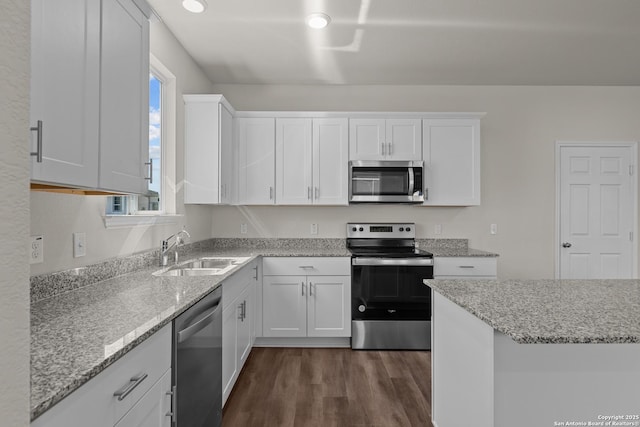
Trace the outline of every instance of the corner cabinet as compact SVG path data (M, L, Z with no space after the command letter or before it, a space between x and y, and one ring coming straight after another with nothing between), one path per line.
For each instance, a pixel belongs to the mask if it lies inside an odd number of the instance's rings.
M144 426L171 427L171 416L166 414L171 413L171 351L172 325L168 324L154 334L54 406L31 423L31 427L84 427L88 426L105 427ZM120 398L113 393L131 390Z
M349 127L349 160L422 160L421 120L412 118L384 119L377 119L355 118L350 120Z
M222 95L184 95L185 109L185 169L184 202L188 204L229 204L233 202L233 175L234 171L232 150L233 144L234 110Z
M256 299L256 290L259 279L259 260L254 260L224 281L223 285L222 354L222 382L223 406L229 396L248 357L255 341L256 333L255 329L257 308Z
M142 193L146 187L148 148L148 107L149 17L152 9L142 0L89 0L82 2L67 0L56 1L32 0L31 53L31 151L40 155L32 156L31 181L52 185L133 193Z
M425 193L426 199L423 205L442 206L471 206L480 204L480 119L424 119L423 124L423 158L425 165Z
M263 284L262 288L263 308L263 337L351 337L351 305L350 258L312 257L289 257L285 258L265 257L263 261Z
M348 120L343 118L276 118L276 201L278 205L348 205Z
M275 118L256 118L238 117L236 123L238 158L238 203L242 205L272 205L276 203L275 194Z

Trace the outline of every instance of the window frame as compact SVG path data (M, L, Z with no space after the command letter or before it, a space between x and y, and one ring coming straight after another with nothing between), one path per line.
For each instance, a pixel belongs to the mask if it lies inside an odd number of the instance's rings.
M149 72L155 75L162 82L161 103L161 172L160 211L138 211L128 214L110 214L109 206L105 206L105 228L111 228L128 227L140 225L175 224L182 215L177 215L176 202L177 189L176 180L176 105L177 95L176 78L174 74L152 54L150 54L150 67ZM125 196L130 207L134 204L137 208L136 196ZM110 199L106 198L106 205Z

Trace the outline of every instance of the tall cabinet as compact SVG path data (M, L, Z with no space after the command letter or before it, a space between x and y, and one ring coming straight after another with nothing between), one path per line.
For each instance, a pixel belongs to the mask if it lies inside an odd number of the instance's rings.
M31 178L34 182L52 185L135 193L145 192L148 174L148 84L149 62L149 25L150 7L142 0L83 1L61 0L53 2L42 0L32 0L31 85L31 151L38 154L32 157Z

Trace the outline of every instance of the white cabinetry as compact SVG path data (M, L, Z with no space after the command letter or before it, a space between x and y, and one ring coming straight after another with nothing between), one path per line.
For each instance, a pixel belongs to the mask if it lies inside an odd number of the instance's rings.
M497 258L493 257L434 257L434 279L462 279L466 278L475 279L495 279L497 276Z
M239 117L237 121L238 143L238 177L239 185L238 192L239 204L246 205L269 205L275 203L275 118L257 118Z
M170 323L132 350L34 421L31 427L84 427L88 426L105 427L143 426L170 427L171 417L165 415L171 411L171 398L167 393L171 391L171 343L172 329ZM132 390L120 400L114 393L128 388Z
M480 119L424 119L423 124L423 153L425 165L425 189L426 199L424 204L440 206L444 205L463 206L480 205Z
M306 204L343 205L348 204L348 170L347 119L291 118L277 118L276 123L276 200L278 205L302 205Z
M349 125L349 160L422 160L421 119L351 119Z
M124 192L143 192L146 187L145 180L148 144L148 114L149 8L143 1L119 0L104 2L93 0L81 2L66 0L52 2L32 0L31 127L37 127L38 120L42 122L41 139L41 163L36 156L32 157L31 177L33 181L46 184ZM32 132L31 151L37 152L38 132Z
M350 277L350 258L310 257L294 257L286 258L264 257L263 262L263 285L262 289L263 305L263 337L347 337L351 336Z
M252 348L255 338L256 294L256 285L258 281L258 260L247 265L223 282L223 315L222 348L223 357L222 368L223 406L226 401Z
M233 116L235 112L229 103L220 95L184 95L185 111L185 204L228 204L233 202L233 158L232 154L233 138Z

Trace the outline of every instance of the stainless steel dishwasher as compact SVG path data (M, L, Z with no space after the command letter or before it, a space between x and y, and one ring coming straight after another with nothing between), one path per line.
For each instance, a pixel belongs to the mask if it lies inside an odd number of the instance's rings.
M173 327L173 396L172 415L174 427L221 427L222 421L222 287L219 287L174 320Z

